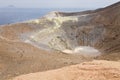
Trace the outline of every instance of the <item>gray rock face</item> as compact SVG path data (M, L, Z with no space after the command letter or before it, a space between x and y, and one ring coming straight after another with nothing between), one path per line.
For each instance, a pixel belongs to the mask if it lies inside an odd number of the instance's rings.
M35 24L39 24L39 27L40 25L42 29L39 29L40 27L31 35L29 37L30 42L34 42L38 45L41 44L47 46L47 47L52 49L61 51L67 49L71 50L74 49L79 46L90 46L95 48L104 53L109 52L119 52L120 50L120 11L120 2L118 3L105 8L96 10L94 11L88 11L72 13L56 12L52 12L41 19L32 21L27 23Z

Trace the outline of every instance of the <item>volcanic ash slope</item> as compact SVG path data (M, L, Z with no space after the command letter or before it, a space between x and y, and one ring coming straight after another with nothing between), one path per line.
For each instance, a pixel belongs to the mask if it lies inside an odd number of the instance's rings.
M120 62L100 61L94 61L92 62L85 62L81 64L68 67L61 68L56 70L52 70L44 72L32 73L26 75L22 75L17 77L11 80L119 80L120 78Z

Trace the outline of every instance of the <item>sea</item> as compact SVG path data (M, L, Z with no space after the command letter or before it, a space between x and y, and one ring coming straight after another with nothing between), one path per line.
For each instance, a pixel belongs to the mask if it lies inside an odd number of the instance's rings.
M0 8L0 25L3 25L12 23L21 22L29 20L34 20L32 19L40 18L48 13L52 11L56 11L69 12L78 12L87 10L91 10L87 8L53 8L47 9L49 8L45 9L47 8Z

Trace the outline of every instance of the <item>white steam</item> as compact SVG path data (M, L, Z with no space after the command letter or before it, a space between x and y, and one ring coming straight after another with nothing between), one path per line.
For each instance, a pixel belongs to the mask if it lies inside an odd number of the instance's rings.
M62 52L72 54L78 54L90 56L96 56L100 55L100 52L96 49L92 47L88 46L81 46L77 47L73 50L71 50L67 49L62 51Z

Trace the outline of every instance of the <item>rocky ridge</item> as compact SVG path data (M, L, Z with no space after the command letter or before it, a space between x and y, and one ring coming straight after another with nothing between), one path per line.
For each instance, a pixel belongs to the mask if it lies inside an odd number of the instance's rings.
M34 43L37 44L39 44L39 46L47 48L52 48L52 49L61 51L67 49L72 50L79 46L89 46L94 47L94 48L99 50L102 53L106 53L119 52L120 48L119 44L120 40L120 35L119 37L120 31L120 16L120 4L119 2L117 3L105 8L96 10L94 11L89 11L72 13L56 12L52 12L41 19L35 20L37 21L29 22L32 23L39 24L39 26L36 31L33 31L32 35L28 35L29 41Z

